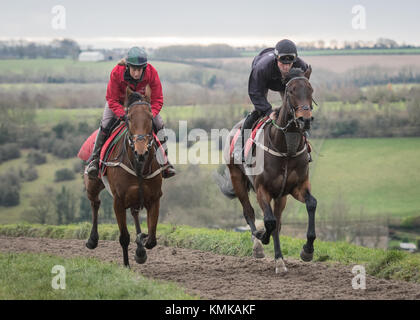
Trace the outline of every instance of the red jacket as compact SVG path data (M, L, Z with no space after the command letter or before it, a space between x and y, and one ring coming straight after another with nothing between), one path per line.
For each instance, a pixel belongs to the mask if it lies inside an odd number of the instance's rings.
M152 65L148 64L145 70L141 81L137 83L136 88L135 85L125 80L124 76L126 69L126 65L116 65L112 71L110 76L110 80L107 87L106 97L109 107L114 113L116 116L121 117L125 114L123 105L126 93L126 88L128 84L132 90L145 94L145 86L149 83L151 90L151 105L153 116L154 117L159 113L163 105L163 96L161 83L157 71Z

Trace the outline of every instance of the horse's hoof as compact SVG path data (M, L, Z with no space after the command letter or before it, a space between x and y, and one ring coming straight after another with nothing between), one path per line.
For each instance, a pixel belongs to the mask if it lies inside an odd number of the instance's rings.
M147 257L146 250L143 255L139 256L138 256L136 252L135 257L135 261L139 264L143 264L147 261Z
M257 238L259 240L261 240L263 238L265 231L266 230L257 230L259 231L255 231L253 234L253 236Z
M153 248L157 245L157 241L156 240L152 240L148 239L145 244L144 246L148 249L152 249Z
M313 251L312 253L308 253L303 249L302 248L300 255L301 259L305 262L308 262L312 261L313 257Z
M265 256L261 241L258 239L254 239L253 252L253 257L259 259L264 258Z
M267 231L262 238L261 241L264 245L268 245L270 241L270 235L268 235Z
M275 260L275 273L281 275L283 275L287 273L288 271L287 267L286 267L283 259L281 258Z
M90 239L86 242L86 246L87 248L92 250L96 248L98 244L98 241L94 241Z

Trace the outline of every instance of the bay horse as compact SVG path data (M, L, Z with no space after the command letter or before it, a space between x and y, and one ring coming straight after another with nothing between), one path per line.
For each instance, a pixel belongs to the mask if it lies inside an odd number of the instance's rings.
M232 152L224 157L228 166L224 175L218 175L216 181L224 194L231 198L237 197L242 204L244 217L251 229L251 238L254 244L253 256L261 259L264 255L261 243L268 244L271 236L273 237L275 256L275 273L287 272L280 245L279 235L281 228L281 215L286 205L287 197L290 193L297 200L306 204L308 215L307 241L302 250L300 255L303 261L312 261L314 249L313 244L316 237L315 228L315 215L317 200L312 196L309 178L309 161L305 133L309 129L313 120L312 111L312 96L313 90L309 80L311 68L304 72L300 69L293 68L289 73L281 107L277 112L275 120L269 120L263 129L264 145L258 145L254 148L261 148L263 155L263 169L261 173L247 176L244 163L236 164ZM250 202L248 193L251 188L255 191L259 205L264 215L264 230L257 231L255 224L255 214ZM231 131L240 130L241 121ZM229 138L231 145L232 133ZM274 208L270 205L273 200Z
M152 178L145 179L145 171L157 172L160 166L155 156L154 142L150 101L150 88L147 86L145 97L127 87L124 105L126 116L126 125L128 129L123 138L119 140L110 155L110 159L118 159L127 168L132 168L135 175L127 171L121 166L107 167L107 178L113 197L113 206L120 233L119 241L123 251L123 264L129 268L128 249L130 237L127 227L126 216L126 209L130 208L135 223L137 247L135 257L136 263L146 263L147 255L145 248L152 249L156 244L156 230L159 214L162 180L161 174L157 174ZM98 212L100 205L99 193L106 187L100 178L91 179L85 172L84 181L88 198L91 202L92 214L92 229L86 245L88 249L95 249L98 244ZM143 234L140 227L139 212L144 206L147 211L147 220L148 234Z

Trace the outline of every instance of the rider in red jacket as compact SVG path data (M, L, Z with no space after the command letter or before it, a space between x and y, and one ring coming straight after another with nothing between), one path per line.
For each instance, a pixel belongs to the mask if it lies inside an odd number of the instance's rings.
M99 163L99 158L102 147L112 130L115 124L126 117L123 105L126 93L127 86L136 91L144 95L146 87L149 84L151 91L151 106L153 117L153 125L156 133L160 133L164 132L164 123L159 113L163 105L163 96L161 83L156 69L151 65L147 63L147 56L144 50L134 47L129 50L127 57L119 62L114 68L111 73L106 94L106 102L102 120L96 139L94 149L87 170L89 177L94 178L98 177ZM162 172L163 178L168 178L176 174L174 167L168 161L169 167ZM162 146L167 140L167 135L163 134ZM167 154L167 147L164 152Z
M122 118L125 114L123 105L126 93L126 87L129 86L134 91L136 91L144 95L146 86L148 83L152 92L151 97L151 105L153 116L154 117L158 115L163 105L163 96L161 83L156 69L150 64L148 64L144 67L139 79L133 78L128 71L129 67L121 63L114 67L111 73L110 80L108 84L106 95L106 99L111 110L117 117Z

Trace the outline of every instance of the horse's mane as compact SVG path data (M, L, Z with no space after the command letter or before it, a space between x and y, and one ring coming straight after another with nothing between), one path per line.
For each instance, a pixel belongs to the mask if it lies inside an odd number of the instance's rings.
M304 71L300 68L292 68L287 75L284 81L284 83L286 83L292 79L297 77L301 77L304 76Z
M138 92L133 92L128 96L127 105L128 106L129 106L133 103L140 100L140 101L144 101L145 100L143 96Z

